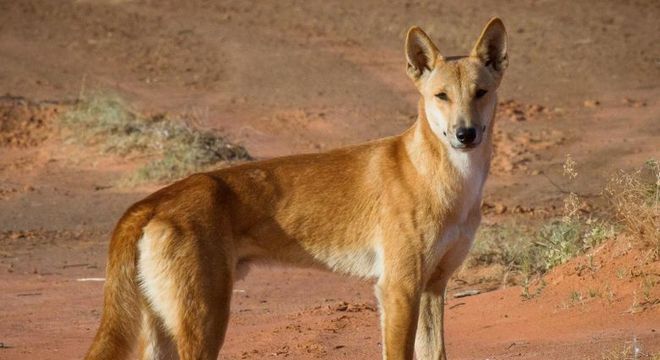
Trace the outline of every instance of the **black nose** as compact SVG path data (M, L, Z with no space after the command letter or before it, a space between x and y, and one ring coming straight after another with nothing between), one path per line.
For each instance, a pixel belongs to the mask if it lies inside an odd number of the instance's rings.
M462 127L457 130L456 135L456 136L460 143L467 145L469 145L473 143L476 138L477 132L476 134L476 129L473 127Z

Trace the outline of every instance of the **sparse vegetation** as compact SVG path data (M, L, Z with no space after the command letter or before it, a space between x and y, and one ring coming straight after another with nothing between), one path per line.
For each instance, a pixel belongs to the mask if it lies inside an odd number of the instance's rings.
M558 265L565 263L577 254L581 252L581 239L582 235L580 230L581 224L574 221L556 221L542 227L539 233L540 240L534 244L540 246L541 258L543 270L548 270Z
M468 266L486 266L496 264L502 264L506 270L514 275L509 277L511 282L529 286L530 278L544 273L556 266L564 263L576 256L596 247L608 238L614 237L615 231L613 226L603 221L583 220L556 220L534 228L525 227L514 224L505 224L482 227L478 233L476 242L468 260ZM529 290L523 291L529 294Z
M645 352L641 345L635 336L631 341L623 344L619 346L613 348L606 352L602 356L602 360L640 360L644 359L653 360L660 360L660 353L649 353Z
M627 273L627 270L624 268L620 268L616 270L616 275L619 280L623 280Z
M603 221L594 221L590 219L583 221L573 218L569 218L562 221L556 221L542 227L539 234L539 241L535 244L541 247L542 259L544 263L545 270L548 270L555 266L562 264L574 257L596 247L607 239L615 237L615 231L613 226Z
M616 228L609 221L582 216L580 211L581 203L579 196L570 191L564 200L564 210L561 218L542 223L532 228L519 226L515 224L500 224L481 228L468 262L468 266L486 266L494 264L504 265L505 270L515 275L502 277L523 286L522 297L528 299L535 296L529 289L531 278L543 274L554 267L565 263L575 257L596 248L605 241L616 236ZM578 175L575 162L569 154L563 166L564 175L570 180L574 180ZM589 257L589 268L596 270L592 257ZM542 290L544 286L540 286L537 292Z
M515 224L504 224L502 225L497 225L482 227L477 235L477 239L471 253L468 263L470 266L500 264L504 265L509 270L520 271L525 270L530 264L538 262L536 259L537 253L533 251L533 244L530 238L529 231L526 227Z
M578 291L572 291L569 296L571 304L576 304L581 302L583 298L581 293Z
M656 160L649 160L642 169L632 172L621 171L608 182L603 195L607 197L613 206L612 218L603 219L584 216L581 212L581 198L575 193L569 191L564 201L563 217L534 226L520 226L514 223L485 226L481 228L467 263L468 267L500 265L507 274L502 277L503 286L508 282L523 286L522 297L528 299L535 297L545 287L541 284L533 292L530 288L533 278L543 274L554 267L562 264L579 255L587 253L609 239L616 238L618 231L633 235L643 246L651 248L651 262L660 259L660 163ZM568 155L563 167L564 175L570 180L575 179L578 174L575 161ZM649 290L655 286L655 282L645 281L642 291L646 298L644 303L651 303ZM598 270L592 255L588 255L589 263L588 268L594 271ZM628 270L621 268L616 271L617 278L622 279L626 276ZM601 296L599 291L593 289L588 292L590 297Z
M533 291L531 290L530 277L526 277L523 279L523 283L522 285L523 289L521 295L524 299L529 300L541 294L543 290L547 285L547 284L542 278L541 280L537 287Z
M124 156L135 153L150 155L155 158L136 171L128 180L129 182L164 181L176 179L196 171L201 171L223 162L250 159L250 155L243 147L231 143L214 133L193 128L184 118L173 119L161 114L146 117L130 110L127 104L118 96L97 94L82 99L71 109L63 114L60 119L61 123L68 131L68 136L73 140L89 145L97 145L105 152L115 153Z
M610 180L605 189L605 194L612 204L616 218L624 227L626 231L637 239L644 245L652 248L654 259L660 259L660 161L653 159L647 161L641 169L632 172L620 171Z

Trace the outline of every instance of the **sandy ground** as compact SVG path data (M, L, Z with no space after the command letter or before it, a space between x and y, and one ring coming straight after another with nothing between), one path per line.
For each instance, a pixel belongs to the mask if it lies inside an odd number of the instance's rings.
M199 126L217 130L261 158L293 153L319 151L400 132L413 122L417 96L404 71L403 37L409 25L420 24L435 38L443 55L467 53L488 17L501 15L509 30L511 64L502 87L497 129L497 153L485 197L485 223L515 220L523 225L558 215L568 186L591 200L591 211L603 211L599 194L606 179L617 169L638 167L647 159L660 157L660 51L655 34L660 33L660 4L656 1L410 1L378 2L305 1L253 2L169 1L0 1L0 92L30 100L0 99L0 359L66 359L82 357L98 323L101 304L102 279L109 231L125 208L157 187L121 188L114 180L135 169L140 160L109 156L63 141L54 123L62 103L99 90L121 93L139 111L193 114ZM637 342L647 353L660 351L660 310L656 304L644 304L638 269L659 275L658 263L649 263L642 251L611 246L595 256L599 270L582 271L585 259L578 259L549 274L546 287L535 299L523 300L519 286L447 301L448 356L457 359L600 359L604 352ZM221 358L364 359L378 358L380 351L378 320L371 283L311 270L257 267L235 287L230 329ZM569 185L561 175L563 161L569 152L578 161L577 183ZM461 273L452 283L450 295L474 286L474 275ZM593 290L605 295L570 300L573 293ZM628 275L619 277L616 270L624 268Z

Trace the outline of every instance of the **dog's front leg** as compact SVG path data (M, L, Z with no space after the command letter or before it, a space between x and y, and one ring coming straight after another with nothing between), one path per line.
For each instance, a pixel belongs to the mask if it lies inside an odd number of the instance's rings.
M424 290L421 295L418 325L415 343L415 349L418 360L446 360L446 353L444 339L444 304L446 288L452 274L462 263L466 257L472 244L475 232L480 221L480 206L475 206L471 213L468 221L459 235L459 242L444 255L435 271L428 281Z
M385 273L376 286L376 293L380 304L383 347L383 358L387 360L413 360L414 345L419 309L420 286L416 275L397 272Z
M441 281L429 285L422 294L420 304L418 325L415 343L415 351L418 360L446 360L444 341L443 319L444 313L444 301L446 281Z

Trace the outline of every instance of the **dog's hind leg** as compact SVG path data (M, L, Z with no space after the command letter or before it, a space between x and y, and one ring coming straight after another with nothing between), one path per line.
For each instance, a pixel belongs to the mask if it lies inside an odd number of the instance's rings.
M213 251L213 246L219 245L211 234L213 230L195 229L187 229L159 221L151 221L144 229L144 235L139 244L140 256L138 266L141 286L144 294L154 313L162 322L167 332L171 334L180 359L217 359L227 327L235 264L229 246L223 251Z
M206 283L200 288L196 288L190 283L184 283L182 293L188 293L189 297L183 297L180 303L182 314L179 318L176 327L175 339L181 360L194 359L216 359L223 343L229 319L229 313L233 281L231 280L232 276L229 266L218 265L213 271L223 276L214 283ZM203 296L189 296L200 291L205 292Z
M140 336L138 351L138 359L143 360L174 360L178 359L177 350L171 336L167 331L161 321L148 310L144 308Z

